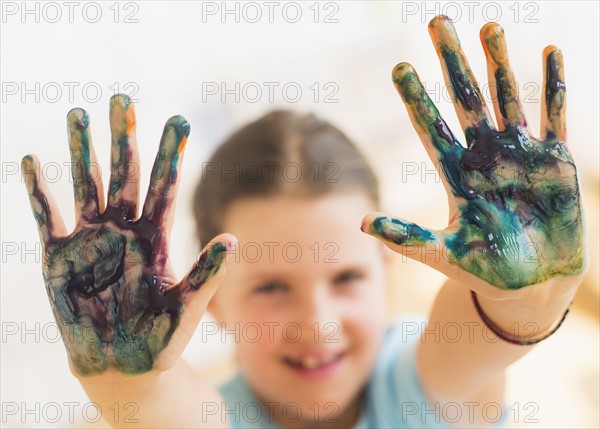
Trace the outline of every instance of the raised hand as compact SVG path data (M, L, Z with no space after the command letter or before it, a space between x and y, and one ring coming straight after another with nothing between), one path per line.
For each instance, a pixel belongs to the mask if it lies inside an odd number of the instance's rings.
M110 180L107 205L104 210L102 182L91 140L88 114L83 109L72 109L67 116L75 199L76 226L72 234L68 234L56 205L39 173L39 162L31 154L23 158L22 169L43 247L43 274L49 298L75 373L84 376L102 373L110 368L126 374L137 374L156 369L167 369L178 359L198 323L224 272L220 267L226 251L236 237L223 234L205 248L192 268L181 282L176 280L168 258L169 236L173 218L178 179L190 126L182 116L173 116L165 125L141 217L137 220L139 185L139 164L135 132L136 124L134 106L126 95L115 95L110 101L110 121L112 137Z
M577 276L585 272L585 251L580 197L576 168L566 145L566 96L562 54L555 46L548 46L543 52L544 76L541 135L539 139L532 136L528 128L518 96L516 82L509 63L503 29L497 23L489 23L482 28L480 35L487 59L489 81L495 83L498 92L493 104L498 124L495 128L451 21L447 17L439 16L430 21L429 30L437 50L447 83L455 99L455 108L466 137L466 148L456 139L432 102L411 65L402 62L393 69L393 81L405 103L413 124L432 160L443 176L450 206L448 227L440 231L429 230L412 223L379 214L368 215L363 222L363 230L380 238L393 250L422 261L460 282L467 280L473 289L489 296L502 296L498 289L517 289L544 282L557 277Z

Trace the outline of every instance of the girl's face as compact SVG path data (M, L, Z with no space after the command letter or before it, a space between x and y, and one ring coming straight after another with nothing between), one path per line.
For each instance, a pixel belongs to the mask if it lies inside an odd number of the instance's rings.
M317 421L351 425L359 412L359 394L371 371L383 336L385 317L385 280L383 246L359 230L362 217L375 209L367 197L358 193L328 195L318 198L284 197L245 199L231 205L225 215L223 228L239 237L239 247L229 259L226 276L209 308L219 323L224 323L229 332L228 337L236 340L236 351L241 369L255 394L273 411L273 419L284 426L306 425Z

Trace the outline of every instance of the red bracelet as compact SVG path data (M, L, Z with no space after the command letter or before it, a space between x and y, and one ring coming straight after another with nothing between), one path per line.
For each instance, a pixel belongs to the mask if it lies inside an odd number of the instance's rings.
M497 336L501 339L512 344L521 345L531 345L536 344L546 339L556 332L562 324L570 310L573 300L570 302L569 306L563 315L557 326L549 333L541 338L533 340L522 340L509 337L504 334L499 328L483 311L477 298L477 294L471 290L472 299L478 314L488 328Z

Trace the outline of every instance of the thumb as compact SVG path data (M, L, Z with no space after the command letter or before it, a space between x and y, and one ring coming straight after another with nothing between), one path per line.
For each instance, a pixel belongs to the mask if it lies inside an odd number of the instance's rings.
M193 319L199 321L206 309L209 303L225 276L227 261L234 251L237 238L231 234L226 233L216 237L204 247L199 256L186 275L181 281L179 287L181 294L181 299L185 307L184 315Z
M375 237L382 241L387 247L396 252L433 267L438 268L443 247L440 238L440 232L427 229L416 224L392 217L383 213L375 212L365 216L362 221L361 230L365 233Z
M155 363L155 367L159 370L165 370L171 367L179 358L193 335L210 301L224 278L226 261L232 253L238 240L232 234L220 234L205 246L198 258L184 278L174 288L182 305L179 321L177 327L169 341L168 347L159 356ZM162 293L169 293L168 289Z

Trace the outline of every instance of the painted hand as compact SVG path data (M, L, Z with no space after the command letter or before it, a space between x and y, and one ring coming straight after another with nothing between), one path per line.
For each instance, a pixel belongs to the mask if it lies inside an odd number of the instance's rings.
M139 165L135 131L136 124L134 106L126 95L115 95L110 102L110 122L112 135L111 174L107 206L104 210L101 176L91 142L89 117L83 109L72 109L67 117L77 220L75 230L68 235L56 205L39 174L39 162L31 154L23 158L22 169L43 246L43 274L49 299L69 355L72 370L81 376L99 374L111 368L122 373L137 374L156 369L167 369L178 359L198 323L224 272L221 266L226 250L235 237L222 234L205 248L188 274L179 283L175 278L168 256L169 237L182 158L190 127L182 116L174 116L166 123L153 169L148 192L141 217L136 220L139 189Z
M543 53L544 69L543 110L540 140L529 132L517 92L517 87L508 59L503 29L497 24L489 23L482 28L480 36L487 57L489 81L495 83L498 92L493 102L498 126L493 125L484 100L470 69L451 21L442 15L430 21L429 29L443 68L446 82L453 95L455 108L465 134L467 147L462 146L451 132L427 94L414 69L407 63L398 64L393 71L393 81L405 103L413 124L429 155L443 177L449 201L449 225L442 231L428 230L411 223L378 214L368 215L363 222L363 230L382 239L393 250L422 261L459 282L468 282L472 289L489 296L501 296L501 290L512 290L544 282L552 278L575 276L585 272L585 250L580 196L576 168L566 145L566 93L561 52L555 46L548 46Z

